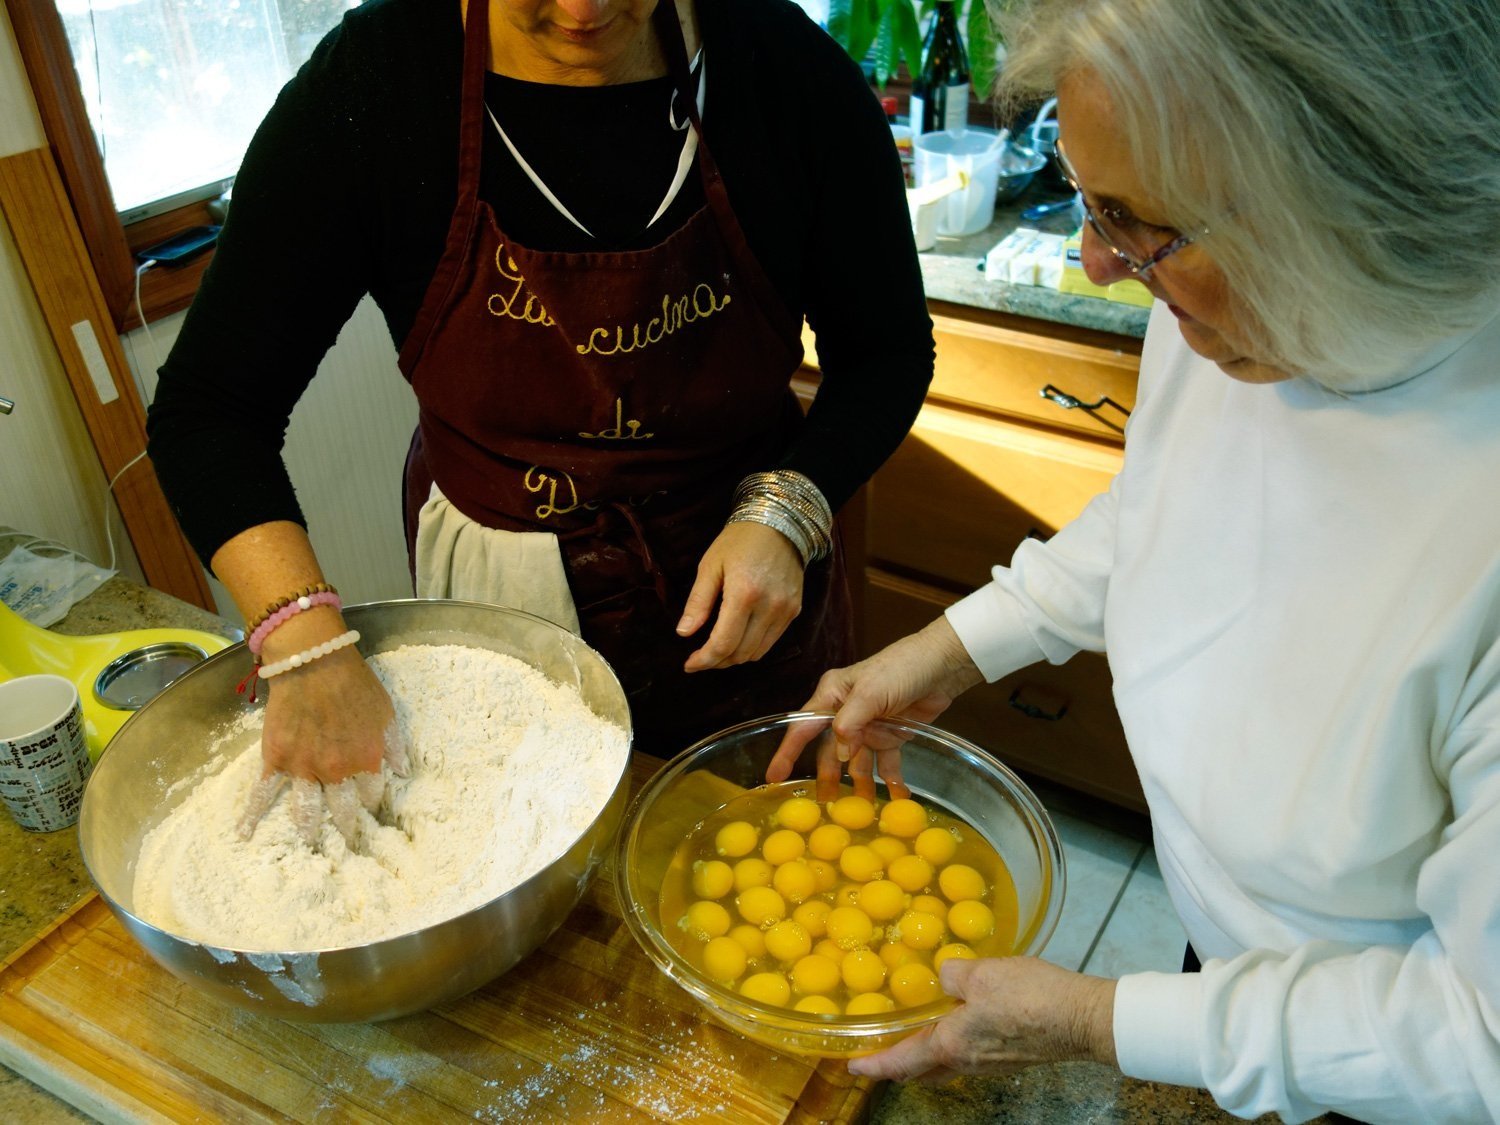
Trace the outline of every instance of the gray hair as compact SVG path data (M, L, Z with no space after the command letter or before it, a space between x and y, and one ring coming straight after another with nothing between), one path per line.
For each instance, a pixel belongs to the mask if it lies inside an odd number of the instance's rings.
M1206 230L1201 239L1272 362L1336 390L1377 386L1442 337L1474 328L1500 311L1500 0L992 0L1009 50L999 92L1012 101L1050 92L1069 71L1091 71L1107 90L1147 191L1181 230Z

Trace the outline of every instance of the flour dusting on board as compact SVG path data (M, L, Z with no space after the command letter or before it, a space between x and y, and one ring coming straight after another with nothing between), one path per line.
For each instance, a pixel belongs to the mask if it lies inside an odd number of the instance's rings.
M134 887L133 913L161 929L212 945L242 950L313 951L370 943L435 924L486 903L548 866L579 838L603 808L626 767L627 732L590 711L574 688L558 684L515 658L463 645L408 645L371 657L369 664L390 693L412 757L409 778L390 778L385 804L375 818L364 813L362 855L351 851L326 817L315 850L300 842L285 800L278 801L248 841L240 841L234 828L262 766L258 735L216 774L208 777L143 841Z
M521 1058L482 1083L490 1100L473 1113L475 1120L499 1123L558 1115L570 1120L610 1120L626 1108L664 1122L731 1122L743 1118L743 1107L726 1094L741 1076L735 1054L722 1045L733 1036L705 1029L689 1018L652 1024L644 1042L634 1042L643 1032L638 1011L612 1000L602 1000L566 1019L533 1013L538 1029L560 1046L571 1045L554 1063Z

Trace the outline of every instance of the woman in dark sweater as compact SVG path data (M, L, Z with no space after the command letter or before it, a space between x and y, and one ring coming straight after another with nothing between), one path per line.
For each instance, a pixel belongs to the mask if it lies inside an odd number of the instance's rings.
M253 625L281 600L324 581L280 454L289 414L357 302L369 292L382 310L421 408L403 492L418 594L515 604L579 630L616 668L630 698L638 746L667 755L725 723L800 703L821 669L852 657L847 588L831 516L902 440L932 376L932 339L893 146L882 113L854 63L787 1L501 0L468 8L425 0L375 0L348 14L281 94L247 152L219 249L160 379L149 422L153 462L187 534ZM270 690L265 739L268 776L288 775L354 792L351 775L378 770L392 730L390 701L352 647L325 651L346 629L327 595L251 631L269 672L311 651ZM823 382L805 419L790 391L804 316L816 334Z

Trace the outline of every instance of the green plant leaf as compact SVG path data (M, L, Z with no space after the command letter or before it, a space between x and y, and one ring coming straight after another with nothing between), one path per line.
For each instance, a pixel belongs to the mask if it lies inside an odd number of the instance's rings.
M992 94L997 71L996 52L999 40L984 0L970 0L965 30L971 73L971 87L976 97L986 101Z
M896 14L895 27L895 38L900 53L906 61L908 72L913 78L919 73L921 62L922 38L914 4L908 0L894 5Z
M854 59L863 62L874 42L882 12L882 8L896 0L852 0L848 36L844 44L846 49Z
M831 37L847 50L850 42L849 35L854 0L829 0L826 28Z
M874 75L877 87L883 92L888 79L897 70L899 63L899 48L895 31L896 13L907 4L907 0L894 0L881 15L878 25L873 47Z

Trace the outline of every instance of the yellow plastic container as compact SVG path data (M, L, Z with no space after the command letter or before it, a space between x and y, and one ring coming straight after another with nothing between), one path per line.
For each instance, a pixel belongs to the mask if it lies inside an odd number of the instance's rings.
M32 624L0 602L0 680L36 673L60 674L75 684L81 701L89 754L95 760L118 730L147 699L133 697L128 677L144 668L159 676L170 660L185 665L205 658L235 643L231 639L199 630L176 628L157 628L81 636L66 636Z

